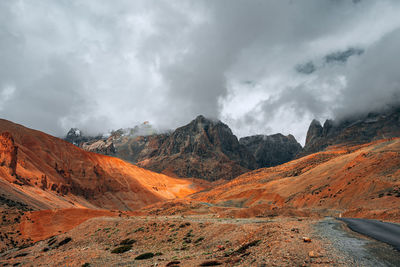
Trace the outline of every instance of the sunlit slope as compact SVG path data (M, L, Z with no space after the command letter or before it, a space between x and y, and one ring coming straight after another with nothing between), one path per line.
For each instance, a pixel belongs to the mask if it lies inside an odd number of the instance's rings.
M0 120L0 194L15 200L30 204L34 208L42 209L77 207L116 209L135 209L165 199L172 199L178 197L183 197L200 189L193 181L173 178L146 170L115 158L87 152L69 143L41 132L29 129L20 125L4 120Z
M383 140L356 147L332 147L327 151L316 153L274 168L261 169L241 175L230 182L217 187L212 190L195 194L194 199L226 206L253 207L260 205L269 210L300 209L337 214L344 212L348 215L367 216L377 214L383 215L399 216L400 202L400 138L388 140Z

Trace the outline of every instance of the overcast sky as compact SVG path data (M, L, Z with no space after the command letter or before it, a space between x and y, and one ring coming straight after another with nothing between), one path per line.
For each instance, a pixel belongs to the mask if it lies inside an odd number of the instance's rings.
M396 0L260 0L192 1L134 0L97 1L49 0L1 0L0 5L0 117L58 136L63 136L70 127L77 127L92 133L133 126L147 120L161 129L174 128L187 123L200 114L226 122L238 137L255 134L292 133L303 144L310 120L340 117L382 107L399 100L400 84L400 1Z

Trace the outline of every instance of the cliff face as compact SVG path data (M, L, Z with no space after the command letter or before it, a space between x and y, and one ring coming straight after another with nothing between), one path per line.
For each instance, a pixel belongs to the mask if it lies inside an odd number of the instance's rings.
M259 168L276 166L287 162L293 160L298 153L302 150L301 146L292 135L285 136L281 134L276 134L267 136L265 135L258 135L241 138L239 141L244 147L253 154L257 163L257 167Z
M338 121L327 120L322 127L318 121L314 120L309 127L307 135L306 142L304 149L298 156L302 156L324 150L327 147L331 145L346 144L351 145L367 143L376 140L400 136L400 108L393 108L391 110L379 113L370 113L366 115L362 115L355 118L350 118Z
M4 132L0 134L0 168L2 168L6 171L12 176L16 176L17 158L17 154L18 148L15 144L14 140L12 136L9 132Z

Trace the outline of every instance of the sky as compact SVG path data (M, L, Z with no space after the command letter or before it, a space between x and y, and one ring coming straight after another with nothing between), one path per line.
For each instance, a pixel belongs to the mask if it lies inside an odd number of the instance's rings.
M347 116L375 110L398 103L400 98L400 0L219 0L215 1L155 0L95 0L37 0L2 0L0 4L0 117L57 136L64 136L70 127L77 127L90 134L128 127L147 121L159 129L173 129L189 122L199 114L226 122L238 137L259 134L293 134L303 145L308 127L312 119L342 118Z

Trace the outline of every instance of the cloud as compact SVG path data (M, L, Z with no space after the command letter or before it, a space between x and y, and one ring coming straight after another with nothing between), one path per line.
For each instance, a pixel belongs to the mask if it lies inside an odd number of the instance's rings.
M339 51L331 53L325 56L325 58L324 58L326 63L332 63L337 62L342 63L346 63L347 61L351 56L358 55L358 56L363 54L364 52L364 50L360 48L354 48L352 47L344 51Z
M71 127L78 127L91 134L124 127L131 127L146 120L161 129L174 128L188 122L199 114L226 121L239 136L254 134L293 133L298 139L303 140L309 123L314 117L321 119L360 111L374 102L378 106L386 105L398 90L395 69L399 69L393 57L389 58L397 39L396 29L400 27L400 3L394 0L370 1L315 0L301 1L284 0L280 1L160 1L151 0L133 1L57 1L43 0L36 3L25 0L14 1L8 0L0 2L0 91L10 84L15 89L10 97L1 99L0 116L61 137ZM370 97L355 98L361 103L354 105L350 102L366 87ZM388 64L379 59L385 54ZM367 80L362 75L370 75Z

